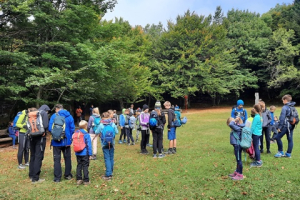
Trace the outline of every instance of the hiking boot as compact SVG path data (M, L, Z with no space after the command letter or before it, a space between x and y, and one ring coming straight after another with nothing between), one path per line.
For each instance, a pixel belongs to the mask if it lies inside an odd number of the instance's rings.
M262 149L261 148L260 153L263 153L265 151Z
M83 182L83 180L77 180L77 185L81 185Z
M158 158L164 158L166 156L163 154L159 154Z
M60 180L53 180L54 183L60 183Z
M227 175L230 177L235 177L238 173L235 171L234 173Z
M157 158L157 154L153 154L153 158Z
M144 151L145 154L149 154L149 153L146 148Z
M21 164L18 166L18 169L25 169L26 168L25 165Z
M285 155L284 156L288 158L291 158L291 153L285 153Z
M103 176L102 179L107 181L111 181L112 179L112 177L110 176Z
M173 147L173 151L176 153L177 152L176 147Z
M24 164L26 165L24 166L28 167L29 166L29 162L28 162Z
M172 150L171 148L172 154L176 154L176 149L173 148Z
M168 154L173 154L173 152L171 148L168 149Z
M244 178L242 174L237 173L233 178L232 176L232 180L243 180L243 178Z
M118 140L120 141L117 143L122 144L122 140Z
M267 150L267 154L271 154L271 151L269 150Z
M45 179L40 179L36 181L32 181L33 184L37 183L41 183L45 181Z
M83 185L89 185L90 183L90 181L86 182L83 182Z
M253 167L261 167L262 165L262 161L255 161L250 164L250 168Z
M284 157L284 155L283 151L278 151L277 154L274 155L275 159L276 158Z
M73 178L73 177L69 175L70 176L65 177L66 180L72 180Z

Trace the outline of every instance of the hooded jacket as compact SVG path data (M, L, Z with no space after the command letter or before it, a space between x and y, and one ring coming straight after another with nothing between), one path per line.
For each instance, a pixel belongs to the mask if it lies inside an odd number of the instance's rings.
M75 130L75 127L74 120L69 111L65 110L59 110L58 113L58 115L66 117L65 118L65 137L64 139L60 141L56 141L52 140L51 143L52 146L70 146L72 143L72 136ZM52 115L50 119L48 130L51 132L53 123L56 116L56 113Z
M232 120L229 124L229 126L232 130L230 134L230 144L232 145L236 145L238 144L237 139L237 138L234 137L233 132L237 133L238 137L239 137L238 139L241 140L242 129L246 126L243 124L237 124L233 121Z
M267 109L265 109L262 113L262 118L263 120L262 127L266 127L270 126L270 124L272 120L271 114L269 110Z
M281 112L279 119L279 122L278 129L283 129L281 128L287 127L288 123L287 125L288 121L287 123L287 117L290 116L290 107L288 106L294 107L296 103L294 102L289 102L283 106ZM294 126L289 126L292 127Z
M47 105L43 105L37 110L39 110L42 118L43 124L45 131L45 133L48 128L49 124L49 122L48 113L47 113L50 109Z
M120 127L125 127L125 114L124 114L126 109L124 109L123 108L122 113L119 118L120 122L119 123Z

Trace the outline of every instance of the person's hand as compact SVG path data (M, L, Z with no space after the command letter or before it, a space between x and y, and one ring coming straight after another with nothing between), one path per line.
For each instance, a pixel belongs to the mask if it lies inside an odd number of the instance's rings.
M27 125L23 125L23 128L26 129L27 129Z
M167 130L170 131L170 129Z
M278 128L278 132L281 132L280 128L279 130Z
M42 136L43 138L45 136L45 132Z
M120 128L123 129L123 127Z

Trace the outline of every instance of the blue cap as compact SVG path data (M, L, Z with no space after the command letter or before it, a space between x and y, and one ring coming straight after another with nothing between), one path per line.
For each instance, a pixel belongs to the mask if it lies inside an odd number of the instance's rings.
M237 101L237 106L242 105L244 106L244 101L240 99L240 100Z

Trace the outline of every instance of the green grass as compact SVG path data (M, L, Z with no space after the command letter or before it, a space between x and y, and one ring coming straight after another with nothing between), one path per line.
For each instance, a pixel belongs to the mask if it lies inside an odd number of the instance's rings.
M272 154L262 154L263 168L249 168L250 158L245 163L243 154L244 175L247 177L241 181L233 181L226 176L233 172L236 165L233 148L229 143L229 134L230 130L226 125L226 120L230 113L230 108L211 109L190 113L182 113L188 117L188 124L178 129L177 134L178 143L176 155L167 156L163 159L153 159L151 154L146 156L139 154L139 145L132 146L116 145L115 158L114 179L110 182L106 182L101 179L105 169L100 145L98 145L98 160L91 161L89 170L90 172L91 186L77 186L75 179L68 181L64 180L58 184L53 184L53 161L52 152L47 144L44 162L43 163L41 177L47 180L40 184L31 184L28 175L28 170L17 170L16 150L11 149L0 152L0 199L272 199L299 199L299 154L300 148L297 144L300 138L298 129L295 130L294 139L294 149L291 159L285 158L277 159L273 157L277 150L277 144L271 144ZM74 152L72 156L73 166L72 172L75 176L76 162ZM287 142L284 136L283 141L285 150L287 147ZM168 142L165 138L163 146L168 147ZM279 115L279 108L275 115Z

